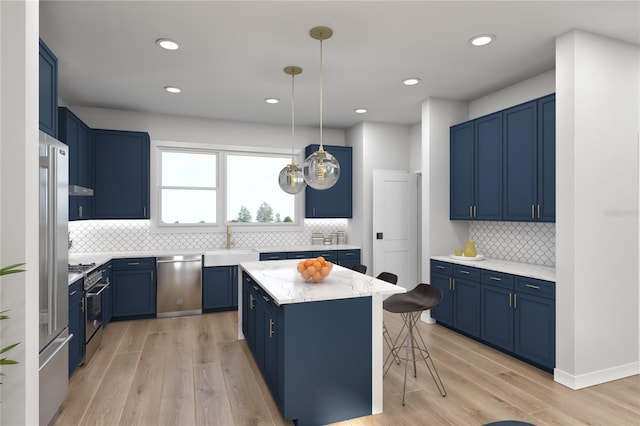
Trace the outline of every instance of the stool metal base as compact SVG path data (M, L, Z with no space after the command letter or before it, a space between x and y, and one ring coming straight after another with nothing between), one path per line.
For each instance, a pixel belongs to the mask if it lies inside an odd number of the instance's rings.
M423 359L442 397L447 395L446 390L437 370L432 358L429 353L419 329L416 325L420 318L422 311L400 313L404 323L402 328L395 340L390 346L390 351L385 360L384 369L385 377L394 360L399 365L401 360L405 361L402 404L404 407L405 403L407 374L409 362L413 362L414 377L417 377L416 360ZM404 347L404 356L402 356L401 351ZM385 341L388 337L388 330L385 339ZM403 334L404 329L408 331ZM404 336L400 343L400 338Z

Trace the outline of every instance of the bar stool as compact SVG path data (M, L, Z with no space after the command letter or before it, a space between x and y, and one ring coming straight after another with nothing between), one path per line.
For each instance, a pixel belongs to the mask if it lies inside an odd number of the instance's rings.
M367 266L362 264L354 264L351 269L361 273L364 274L366 274L367 268Z
M383 307L386 311L400 314L404 323L403 327L393 344L390 352L385 361L385 368L384 375L386 375L394 359L400 359L405 361L402 405L405 405L406 384L409 361L413 363L414 377L417 377L416 360L423 359L442 397L447 395L446 390L419 330L416 325L422 312L436 307L441 301L443 294L440 288L422 283L417 285L414 289L404 293L392 295L383 301ZM399 351L405 347L404 358ZM402 334L406 328L406 334ZM402 341L398 343L402 336Z

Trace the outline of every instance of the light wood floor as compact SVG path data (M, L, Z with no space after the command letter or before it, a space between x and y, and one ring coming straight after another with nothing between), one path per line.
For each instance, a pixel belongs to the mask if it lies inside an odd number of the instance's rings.
M62 406L55 425L225 425L274 425L293 424L282 419L245 342L237 340L237 315L235 311L187 317L143 320L111 323L105 330L102 345L87 366L80 367L71 379L68 396ZM424 365L419 366L418 378L409 380L406 407L401 406L402 368L394 366L386 377L384 385L384 413L343 422L340 425L480 425L498 420L517 419L539 425L640 425L640 375L577 391L572 390L554 382L552 376L440 326L421 323L420 328L448 392L446 399L441 397ZM393 336L400 329L399 316L385 313L385 322Z

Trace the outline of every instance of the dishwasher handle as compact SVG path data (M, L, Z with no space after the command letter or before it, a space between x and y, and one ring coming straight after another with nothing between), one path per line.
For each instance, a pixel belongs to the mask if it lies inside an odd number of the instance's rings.
M197 262L201 262L202 260L199 256L198 258L178 259L158 259L156 264L172 263L176 263Z

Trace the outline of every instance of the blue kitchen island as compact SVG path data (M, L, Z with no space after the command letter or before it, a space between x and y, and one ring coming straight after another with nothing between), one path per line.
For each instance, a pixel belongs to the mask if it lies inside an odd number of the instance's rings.
M382 301L389 295L404 292L405 289L337 265L323 282L315 284L304 281L296 269L299 259L264 262L244 262L240 264L239 285L239 338L245 339L284 418L295 421L299 425L320 425L383 412L383 393Z

